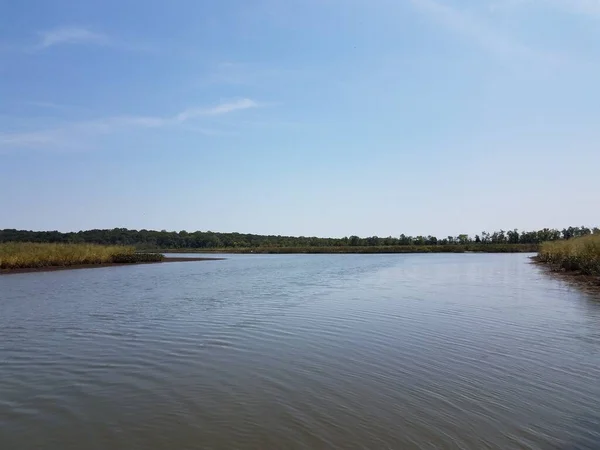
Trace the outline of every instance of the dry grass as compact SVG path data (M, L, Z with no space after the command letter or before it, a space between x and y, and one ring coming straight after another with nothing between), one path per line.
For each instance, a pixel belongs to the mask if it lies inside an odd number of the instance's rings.
M131 255L131 259L135 259L135 251L133 247L115 246L106 246L90 244L59 244L37 243L2 243L0 247L0 269L15 269L94 264L112 263L126 255Z
M539 251L538 258L540 262L546 263L558 269L568 271L578 271L583 274L588 275L600 275L600 235L595 234L563 241L546 242L542 244Z

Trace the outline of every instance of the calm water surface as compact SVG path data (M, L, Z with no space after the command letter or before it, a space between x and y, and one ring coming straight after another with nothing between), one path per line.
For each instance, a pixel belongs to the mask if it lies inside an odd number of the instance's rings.
M0 277L0 449L128 449L569 449L600 449L600 299L543 273L523 255L463 255L231 255L229 260L8 275Z

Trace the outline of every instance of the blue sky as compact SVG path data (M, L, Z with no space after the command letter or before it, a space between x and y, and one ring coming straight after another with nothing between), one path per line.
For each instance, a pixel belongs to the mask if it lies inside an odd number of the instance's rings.
M35 1L3 2L0 8L0 228L75 230L118 227L178 230L206 230L320 236L478 233L483 230L600 225L600 0L319 0Z

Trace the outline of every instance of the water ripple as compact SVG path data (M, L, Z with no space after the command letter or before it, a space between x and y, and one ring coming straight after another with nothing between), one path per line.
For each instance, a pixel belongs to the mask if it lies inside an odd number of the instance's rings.
M123 267L0 277L0 449L170 449L174 448L239 449L600 449L600 303L595 294L581 292L540 272L522 255L231 255L226 262Z

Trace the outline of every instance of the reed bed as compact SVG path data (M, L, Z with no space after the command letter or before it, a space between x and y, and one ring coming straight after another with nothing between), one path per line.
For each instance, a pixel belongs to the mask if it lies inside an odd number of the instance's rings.
M13 243L1 243L0 248L0 269L6 270L51 267L58 267L82 265L152 262L160 262L163 258L162 254L136 254L134 247L97 245L93 244Z
M462 245L409 245L387 246L341 246L275 247L263 246L257 247L217 248L209 249L205 248L193 249L166 249L158 250L159 252L182 253L260 253L283 254L306 253L325 254L358 253L362 254L379 253L465 253L469 252L488 253L534 253L538 251L538 244L480 244L474 243Z
M542 244L538 254L538 261L550 265L552 268L565 271L576 271L586 275L600 275L600 234L593 234L585 236L562 241L547 242Z

